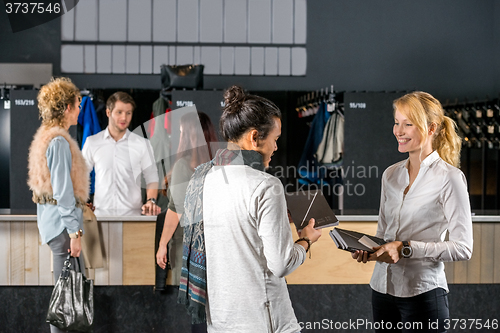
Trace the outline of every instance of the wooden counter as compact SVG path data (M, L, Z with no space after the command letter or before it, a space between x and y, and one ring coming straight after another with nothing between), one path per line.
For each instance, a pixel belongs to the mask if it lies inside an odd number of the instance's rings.
M154 239L156 217L146 216L137 216L117 217L98 217L101 228L104 251L104 268L95 270L95 285L154 285L155 264ZM53 285L51 269L51 252L47 244L42 245L38 232L35 215L0 215L0 285ZM286 278L289 284L368 284L373 270L374 263L360 264L351 259L350 253L337 249L328 234L330 229L324 229L322 236L312 247L312 259L307 258L304 264ZM474 251L471 260L464 262L446 263L446 272L449 283L500 283L500 262L494 260L495 256L500 259L500 216L474 216ZM375 235L377 216L372 215L358 216L340 215L339 219L343 228L355 230ZM298 238L293 227L294 239Z
M304 264L286 278L289 284L369 284L375 263L360 264L353 260L349 252L337 249L328 234L330 229L324 229L322 236L312 247L312 259L308 258ZM493 259L500 258L500 216L473 216L473 234L474 242L472 258L468 261L450 262L445 262L445 269L448 283L463 284L500 283L500 262ZM352 221L357 217L349 217L350 222L342 222L342 216L337 216L341 221L342 228L375 235L377 225L375 221L370 222L362 221ZM298 238L294 229L294 239Z
M154 243L156 216L110 216L98 218L102 234L102 241L104 256L104 268L95 270L95 285L153 285L155 272ZM53 279L51 269L51 251L47 244L42 245L34 215L0 215L0 285L53 285Z

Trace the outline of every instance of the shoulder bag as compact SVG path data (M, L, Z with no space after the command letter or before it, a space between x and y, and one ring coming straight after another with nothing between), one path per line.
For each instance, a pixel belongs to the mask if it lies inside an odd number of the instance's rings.
M161 65L161 75L162 87L167 90L174 88L201 89L203 89L203 75L204 65Z
M54 287L51 297L46 321L60 329L70 331L91 332L94 316L93 280L88 280L81 271L80 263L78 258L73 258L78 262L79 272L72 269L70 259L72 258L69 254L66 259L60 276Z

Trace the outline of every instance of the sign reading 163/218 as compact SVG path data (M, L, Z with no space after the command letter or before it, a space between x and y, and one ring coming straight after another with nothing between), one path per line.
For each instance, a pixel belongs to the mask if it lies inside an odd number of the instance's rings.
M37 13L41 14L46 13L55 13L57 14L61 12L61 4L58 2L53 3L49 2L47 3L37 2L39 3L31 2L5 2L6 9L6 13L9 14L13 13L16 14L33 14Z

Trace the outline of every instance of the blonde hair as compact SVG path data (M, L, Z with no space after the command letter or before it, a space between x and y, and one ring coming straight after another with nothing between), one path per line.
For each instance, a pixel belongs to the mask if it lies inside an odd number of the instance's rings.
M404 95L393 102L394 113L397 110L406 116L417 128L421 136L422 140L421 147L425 142L429 128L433 124L437 127L432 137L432 149L437 151L440 157L446 162L456 167L460 165L460 154L462 139L458 136L456 123L450 118L444 115L444 111L440 102L430 94L418 91Z
M39 115L42 120L42 124L49 127L56 126L64 127L64 113L68 106L75 104L75 99L80 97L79 89L73 84L69 78L61 77L59 78L52 78L51 81L44 85L40 90L37 97L39 111Z

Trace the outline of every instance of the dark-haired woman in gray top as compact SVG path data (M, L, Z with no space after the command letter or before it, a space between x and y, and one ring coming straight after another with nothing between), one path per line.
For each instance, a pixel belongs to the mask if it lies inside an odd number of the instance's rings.
M239 87L233 86L224 93L225 105L220 123L222 134L228 142L228 149L218 150L213 161L213 167L202 176L198 169L191 180L185 205L185 216L196 218L201 212L203 227L194 231L193 237L198 237L204 229L204 247L193 248L197 255L191 257L190 264L195 267L197 259L206 249L206 312L208 332L270 332L295 333L301 330L294 314L284 277L303 263L310 247L322 234L313 228L314 219L302 231L300 240L294 243L288 218L283 186L279 180L265 171L277 147L277 141L281 133L281 113L274 103L261 97L247 94ZM189 296L201 301L204 295L199 288L189 288L196 283L188 274L184 275L184 263L180 286L185 278ZM198 184L199 177L204 177L204 182L200 190ZM184 239L185 248L190 248L185 239L191 236L185 232ZM192 301L190 309L194 313L197 305ZM196 203L190 202L196 195L199 199Z

